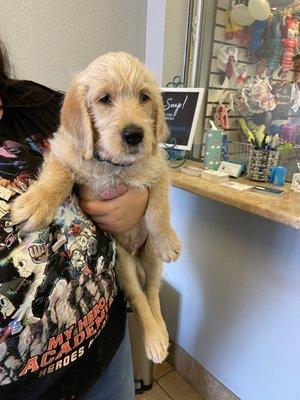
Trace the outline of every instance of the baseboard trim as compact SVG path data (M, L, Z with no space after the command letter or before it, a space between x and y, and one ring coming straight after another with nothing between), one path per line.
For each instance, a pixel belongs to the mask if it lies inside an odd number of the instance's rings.
M227 388L216 378L178 344L171 339L168 359L167 360L172 367L206 400L241 400Z

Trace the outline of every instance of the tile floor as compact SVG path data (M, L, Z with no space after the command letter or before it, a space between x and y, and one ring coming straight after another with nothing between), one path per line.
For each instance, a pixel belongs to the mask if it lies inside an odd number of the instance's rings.
M151 390L147 391L140 395L136 395L136 400L204 400L167 362L166 362L160 365L155 365L154 370L153 376L155 381Z

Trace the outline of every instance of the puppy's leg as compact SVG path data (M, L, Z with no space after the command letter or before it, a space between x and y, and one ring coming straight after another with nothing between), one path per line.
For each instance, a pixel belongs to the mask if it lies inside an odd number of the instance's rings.
M33 231L45 228L47 226L51 223L57 212L58 208L69 195L72 189L74 181L69 171L50 153L45 158L40 175L37 181L32 184L26 193L22 194L13 202L11 212L12 222L16 224L27 221L23 228L27 231Z
M165 334L165 332L156 321L153 316L146 297L141 287L137 277L136 264L135 258L129 255L122 247L118 246L118 259L116 268L116 272L119 284L124 291L129 303L139 322L142 328L147 358L156 363L161 363L166 357L168 353L167 351L169 343L168 338Z
M151 250L154 255L161 258L164 262L170 262L174 261L178 258L180 251L180 242L175 232L170 225L170 216L168 196L169 180L167 174L164 174L156 184L151 187L148 205L145 216L146 223L149 234L149 245L151 246Z
M144 288L149 304L152 313L157 323L161 326L162 330L164 330L166 335L168 336L166 325L161 313L161 308L160 303L159 294L161 283L161 277L163 268L163 264L161 259L152 255L147 242L145 246L140 250L139 257L142 266L145 273L145 281Z

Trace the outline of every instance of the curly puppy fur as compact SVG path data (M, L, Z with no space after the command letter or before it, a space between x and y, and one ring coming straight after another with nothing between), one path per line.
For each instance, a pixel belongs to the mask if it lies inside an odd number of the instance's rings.
M12 216L14 223L25 222L24 229L30 231L41 229L49 225L55 216L58 208L70 194L74 184L78 186L82 197L88 199L96 199L122 185L140 190L149 189L149 201L144 218L128 232L116 236L118 244L118 260L116 268L117 277L141 325L148 358L156 362L162 362L167 355L169 340L167 330L161 314L159 299L159 292L162 268L162 260L169 262L176 260L179 254L180 246L177 236L170 225L169 216L168 191L169 183L167 164L158 145L168 135L160 90L155 80L138 59L127 53L120 52L106 54L93 61L84 71L76 75L64 100L61 115L61 125L51 140L51 150L45 157L39 178L27 191L16 199L12 209ZM139 267L143 269L144 281L143 286L138 278ZM130 137L133 129L133 143L127 141L127 133Z

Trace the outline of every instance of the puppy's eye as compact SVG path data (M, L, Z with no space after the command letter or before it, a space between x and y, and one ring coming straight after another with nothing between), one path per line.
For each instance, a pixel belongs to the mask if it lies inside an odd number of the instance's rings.
M149 96L143 92L142 91L139 95L139 98L140 102L144 103L145 102L149 100Z
M108 105L112 104L112 100L110 96L108 94L104 96L99 99L99 103L100 102L104 104Z

